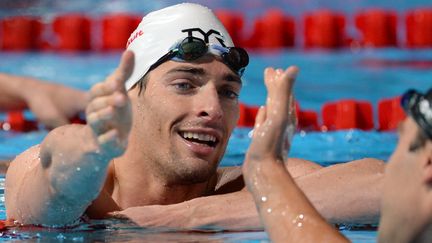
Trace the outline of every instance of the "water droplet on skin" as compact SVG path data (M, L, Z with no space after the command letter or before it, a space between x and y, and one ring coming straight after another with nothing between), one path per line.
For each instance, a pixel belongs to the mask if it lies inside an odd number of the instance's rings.
M80 171L81 169L82 168L78 167L77 166L76 171Z
M269 207L267 210L267 213L271 213L272 211L271 207L270 209Z
M302 227L302 223L300 221L297 225L298 227Z
M300 219L304 219L304 215L302 214L300 214L299 217Z
M251 138L253 137L254 131L255 130L252 130L248 133L248 137ZM258 127L258 126L257 125L257 127Z
M11 129L11 125L8 123L4 123L2 127L3 130L5 131L9 131Z
M268 201L267 200L267 197L263 196L262 198L261 196L261 201L264 202Z

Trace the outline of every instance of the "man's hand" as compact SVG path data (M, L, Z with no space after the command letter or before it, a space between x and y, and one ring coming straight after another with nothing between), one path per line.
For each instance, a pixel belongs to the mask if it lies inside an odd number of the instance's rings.
M133 70L134 64L133 53L127 50L122 56L119 66L104 82L94 85L90 92L90 101L86 110L87 122L94 134L98 144L103 151L100 152L108 152L115 156L120 155L126 149L129 133L132 123L132 116L131 105L124 84L131 74Z

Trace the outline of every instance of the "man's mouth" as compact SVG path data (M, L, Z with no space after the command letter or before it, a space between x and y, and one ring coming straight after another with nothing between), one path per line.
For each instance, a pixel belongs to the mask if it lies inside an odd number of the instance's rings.
M186 140L195 143L212 147L214 147L217 145L218 141L218 140L215 136L208 134L192 132L179 132L180 136Z

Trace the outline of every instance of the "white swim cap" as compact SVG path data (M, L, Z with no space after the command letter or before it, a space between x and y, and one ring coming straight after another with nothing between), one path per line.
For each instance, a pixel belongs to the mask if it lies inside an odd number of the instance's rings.
M131 35L127 44L127 50L133 51L135 55L135 66L132 74L125 84L127 90L134 86L149 70L152 65L168 52L173 45L189 36L200 38L209 44L214 44L229 47L233 47L234 45L231 38L221 22L210 9L199 4L183 3L152 12L145 16L137 28Z

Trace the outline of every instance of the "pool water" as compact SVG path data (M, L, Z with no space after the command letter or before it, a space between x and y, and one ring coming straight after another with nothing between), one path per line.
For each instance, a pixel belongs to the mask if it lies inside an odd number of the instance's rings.
M313 110L319 113L322 106L325 102L348 98L369 101L374 106L375 122L377 115L377 103L380 99L397 96L409 88L416 88L423 91L431 86L432 68L432 50L382 49L362 49L350 48L333 51L305 51L298 48L274 51L251 51L251 62L244 76L244 86L240 96L241 102L251 105L260 105L264 103L266 94L262 79L263 69L269 65L280 68L284 68L290 65L298 65L301 71L295 86L295 95L302 109ZM137 227L125 221L106 220L104 221L92 221L77 228L65 230L24 228L16 228L0 233L0 241L19 240L30 242L235 242L269 242L267 234L263 232L225 232L220 229L204 229L192 232L180 232L169 229L145 229ZM0 71L20 75L27 75L68 85L81 89L87 89L97 82L102 81L117 65L120 53L99 53L63 54L46 52L42 53L16 53L0 52ZM387 160L396 144L397 135L393 132L364 131L354 129L345 131L327 132L312 132L300 131L295 135L290 153L290 157L297 157L317 162L325 166L368 157ZM317 0L303 1L290 0L214 1L202 0L196 1L212 8L228 8L242 11L248 21L261 14L269 6L278 6L288 14L300 19L304 12L322 8L329 8L351 14L363 8L378 7L397 10L400 14L408 9L430 5L429 0L418 0L408 1L402 0L374 1L352 0L348 1L334 0L321 1ZM128 1L106 0L95 0L57 1L47 0L12 2L0 5L0 17L21 14L40 15L48 22L55 14L65 12L83 12L96 16L110 12L125 11L141 14L179 1L175 0L153 1L132 0ZM0 160L9 160L29 147L42 141L47 131L41 130L29 133L16 133L0 131ZM250 128L236 128L230 140L227 152L221 163L222 166L241 165L250 141ZM343 226L340 231L355 243L376 242L376 231L354 230L349 226ZM0 177L0 219L5 219L4 196L4 177ZM347 30L349 34L353 34L353 23ZM32 119L31 113L25 113L26 117ZM0 113L0 120L4 120L5 115Z
M370 50L355 50L347 49L336 52L303 52L296 50L287 50L271 53L251 52L251 64L244 77L244 86L240 98L241 102L253 105L263 104L266 94L262 79L262 70L268 65L283 67L293 64L299 65L301 72L296 83L295 94L303 109L310 109L319 112L323 103L345 98L351 98L370 101L375 107L378 100L398 95L409 87L424 90L430 86L431 69L411 64L420 61L426 62L432 60L432 51L413 51L394 49ZM94 221L71 230L25 229L14 229L3 233L0 238L6 240L10 238L44 242L51 241L71 241L75 242L98 241L160 241L249 242L267 242L268 238L265 232L225 232L218 229L206 229L201 232L176 232L169 229L146 229L138 228L123 221L110 220L106 221ZM21 75L28 75L69 85L82 89L88 89L93 84L100 81L116 67L120 53L103 54L97 53L85 54L21 53L0 53L0 71ZM329 165L369 157L387 160L397 141L397 135L393 132L362 131L354 129L334 132L299 132L295 135L290 156L302 158L317 162L323 165ZM0 159L10 159L32 145L40 142L48 132L42 130L25 134L21 133L0 132ZM241 165L250 140L250 128L237 128L229 143L226 155L223 159L221 166ZM353 231L348 228L340 230L354 242L375 242L376 231ZM0 197L0 218L5 218L4 198ZM395 61L400 62L397 66L385 66ZM30 119L32 114L26 114Z

